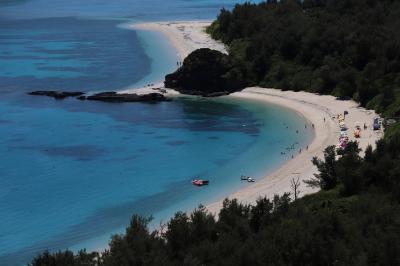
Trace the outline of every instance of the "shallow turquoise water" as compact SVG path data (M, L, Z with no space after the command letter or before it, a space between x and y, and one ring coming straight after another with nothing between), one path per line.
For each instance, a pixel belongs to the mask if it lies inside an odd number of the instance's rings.
M2 181L0 192L0 216L5 218L0 221L0 228L6 228L1 235L2 250L5 254L17 252L23 256L47 248L55 249L71 247L82 248L80 242L93 244L90 239L118 232L128 223L131 214L154 215L155 221L164 220L177 210L188 210L201 203L205 204L224 196L246 184L240 184L239 174L247 174L259 179L268 171L287 160L290 154L283 156L279 153L293 144L298 148L306 145L310 134L304 128L304 120L286 109L230 99L209 100L195 99L183 99L170 103L162 103L154 105L132 104L81 103L74 100L68 100L61 103L45 98L34 98L36 104L47 107L25 107L5 104L1 105L0 114L0 154ZM191 185L190 181L193 176L201 176L210 180L211 185L200 189ZM295 129L300 129L300 134L296 134ZM6 261L10 258L6 256L2 258Z
M205 99L186 97L170 102L155 104L115 104L95 102L83 102L72 99L57 101L50 98L28 96L25 92L40 89L78 90L88 91L113 90L132 85L139 86L162 78L163 74L174 70L176 60L171 46L157 33L127 30L117 26L126 20L101 19L97 16L125 16L132 11L131 19L140 20L199 18L212 18L227 1L171 1L172 10L162 5L150 12L149 3L155 5L158 1L138 1L124 8L124 1L115 6L108 0L106 5L80 6L75 2L53 1L39 12L43 0L35 0L0 8L0 152L0 265L19 265L28 261L32 256L45 249L53 250L104 247L112 233L121 233L132 214L153 215L155 225L171 216L176 210L189 210L201 203L205 204L221 198L247 184L240 183L239 176L245 174L260 178L289 159L290 153L280 155L289 146L304 147L311 137L311 133L304 128L305 121L294 112L280 107L231 98ZM195 175L210 179L211 185L203 188L193 187L190 182ZM86 13L97 18L62 17L73 15L82 16Z

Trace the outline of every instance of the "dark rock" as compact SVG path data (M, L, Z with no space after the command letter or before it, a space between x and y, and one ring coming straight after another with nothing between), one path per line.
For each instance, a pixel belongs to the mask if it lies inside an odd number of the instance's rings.
M204 95L206 97L216 97L221 96L228 95L231 93L227 91L221 91L219 92L215 92Z
M166 88L172 88L184 94L198 95L212 97L224 95L243 89L246 84L241 81L241 70L237 67L235 67L228 55L226 55L218 51L206 48L202 48L194 51L186 57L181 68L173 73L166 75L164 83Z
M160 88L153 88L153 90L160 91L158 92L165 94L163 93L167 93L167 90Z
M79 100L92 100L112 102L152 102L169 101L169 99L160 93L151 93L142 95L134 94L119 94L116 92L110 91L112 92L103 92L88 96L85 96L83 92L73 92L51 91L34 91L27 94L31 95L46 96L55 98L56 99L63 99L67 97L75 97Z
M352 98L348 96L340 96L335 98L337 99L335 100L346 101L352 100Z
M162 94L158 93L151 93L142 95L134 94L119 93L111 91L112 92L105 92L99 93L89 96L86 97L86 100L93 100L111 102L154 102L169 101L169 99Z
M73 97L80 96L84 94L83 92L73 92L55 91L35 91L27 93L30 95L41 96L45 96L52 97L56 99L63 99L67 97Z

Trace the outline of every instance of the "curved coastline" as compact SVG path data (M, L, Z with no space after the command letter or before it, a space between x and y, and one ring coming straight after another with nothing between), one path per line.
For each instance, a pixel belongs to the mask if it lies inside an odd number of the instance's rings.
M226 97L236 97L261 101L267 104L276 104L292 110L298 113L308 121L311 126L314 125L314 135L309 145L309 149L304 150L299 154L274 171L265 174L263 178L255 183L229 195L229 198L235 198L244 203L254 203L258 197L265 196L270 198L277 194L281 195L286 192L291 192L291 179L299 177L300 181L311 178L317 170L311 161L314 156L322 157L325 147L336 144L339 134L339 129L337 120L333 118L336 114L341 113L346 109L350 113L347 117L346 122L351 129L356 122L366 122L370 128L363 131L363 136L359 141L360 147L363 151L369 145L375 146L375 141L381 137L380 133L373 132L369 124L376 115L375 112L359 108L357 103L353 101L338 101L332 96L323 96L305 92L281 91L281 90L253 87L233 94ZM209 211L216 214L222 206L222 200L206 205ZM300 190L300 196L318 191L302 184ZM355 139L349 134L350 139Z
M317 171L311 161L314 156L322 158L324 149L328 146L336 144L339 136L338 122L334 117L346 110L350 114L345 118L349 129L348 135L351 140L355 140L351 132L357 122L368 125L367 130L362 130L362 137L358 140L359 146L363 151L369 145L374 146L376 141L382 137L383 132L374 132L371 125L373 118L379 116L372 110L366 110L353 101L341 101L332 96L315 94L306 92L283 91L269 88L251 87L224 97L233 97L264 102L264 103L278 105L293 110L305 118L314 129L314 135L307 149L285 163L272 172L266 173L262 179L229 195L228 198L235 198L244 203L253 203L260 197L265 196L271 198L276 194L280 194L291 191L291 179L299 177L300 181L311 178ZM205 27L212 23L208 21L181 21L177 22L152 22L129 25L130 28L143 30L158 31L162 33L178 52L178 56L181 60L192 51L199 48L208 48L226 52L224 45L212 39L205 31ZM222 206L223 198L206 206L211 213L217 214ZM152 86L143 88L127 89L122 92L148 93L153 90ZM302 184L300 188L300 196L318 191ZM180 95L176 91L167 89L167 95L172 96ZM159 82L156 87L163 86Z

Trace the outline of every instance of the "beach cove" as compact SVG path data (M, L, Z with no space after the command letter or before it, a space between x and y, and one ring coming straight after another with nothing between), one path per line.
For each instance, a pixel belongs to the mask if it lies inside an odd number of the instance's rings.
M355 121L371 122L375 113L358 108L354 102L337 101L332 97L259 88L249 88L232 95L215 99L204 99L179 95L173 91L168 91L168 95L176 98L172 105L162 104L153 106L137 105L82 104L74 101L55 102L51 99L32 99L25 95L9 92L11 100L1 105L2 115L3 163L1 170L11 177L2 188L3 209L5 219L1 227L9 229L3 234L4 254L0 254L0 262L4 262L17 253L23 258L48 248L56 249L71 248L75 250L85 247L89 249L103 249L111 234L122 232L132 213L155 216L153 227L157 227L160 221L166 221L177 210L190 211L201 202L212 212L216 214L224 197L237 198L243 202L253 203L256 198L290 191L290 180L294 173L307 180L315 170L309 160L314 156L320 156L326 145L336 144L339 131L337 121L330 118L347 109L350 113L346 121L351 128ZM155 31L164 35L174 53L158 59L170 60L176 56L179 61L194 49L206 47L226 52L224 46L212 40L203 30L209 22L201 21L134 24L133 29L143 31ZM124 92L154 92L153 88L162 86L161 80L151 80L155 75L147 62L143 71L148 73L148 78L123 87ZM196 175L211 179L211 185L206 189L195 188L189 182ZM373 143L380 135L368 131L361 136L362 147ZM47 44L40 52L55 53L59 50L67 51L73 42L54 47ZM58 71L73 77L77 76L77 61ZM106 27L108 32L113 32L114 25L110 22L99 21L90 26L97 30ZM111 83L112 78L104 79L108 86L116 89L130 80L126 72L118 86ZM257 182L249 185L240 181L240 174L252 175ZM22 227L14 221L25 219L33 221L30 226ZM135 31L121 31L126 40L132 40ZM125 47L121 59L136 51L130 47ZM131 59L125 67L146 56L145 51L140 53L140 57ZM39 75L48 74L50 67L43 68ZM302 194L313 192L302 186ZM69 19L59 21L60 25L70 23ZM156 84L137 89L144 83ZM174 68L174 62L168 61L169 67ZM88 41L87 47L93 46L93 42ZM290 152L284 149L294 145ZM106 37L98 42L108 42ZM15 76L21 70L15 68ZM76 86L82 80L76 79ZM159 40L154 35L151 40ZM110 62L119 58L109 58Z
M379 116L372 110L367 110L352 100L342 101L332 96L320 95L304 92L283 91L269 88L254 87L245 89L222 98L234 98L251 100L269 105L278 105L295 111L307 120L309 125L315 129L311 143L296 154L292 160L288 160L285 164L272 172L267 172L262 179L251 185L230 194L227 198L236 199L240 202L252 204L260 197L272 198L275 194L279 195L292 191L291 182L292 178L302 181L312 178L318 171L311 161L313 157L323 158L323 150L328 146L337 144L340 133L339 123L337 116L345 111L350 112L346 117L346 123L349 128L349 134L350 140L357 141L363 153L369 144L374 148L376 141L383 136L383 131L374 131L372 127L372 120ZM178 22L156 22L130 25L134 29L157 31L164 35L178 51L179 58L184 58L195 49L204 48L214 49L224 53L228 53L223 44L214 40L204 31L211 22L203 21L180 21ZM222 199L207 205L207 210L216 215L222 207ZM361 138L357 139L353 136L352 131L356 125L365 124L367 128L363 130ZM318 191L302 184L299 195L304 195ZM139 93L149 93L153 88L141 88ZM177 92L167 89L167 95L178 96ZM163 83L157 83L156 87L162 87ZM127 90L123 92L132 92L132 90Z
M240 174L250 175L258 180L268 171L272 171L290 158L290 154L280 155L288 148L306 147L312 128L304 129L305 119L289 109L238 98L217 98L209 99L181 96L170 102L155 104L110 103L82 101L70 98L59 101L46 97L37 97L26 94L33 89L72 90L94 91L136 87L163 77L162 69L159 64L175 69L175 62L169 62L177 53L160 33L129 30L119 27L121 21L66 18L50 18L28 21L1 21L6 27L1 45L6 48L5 65L14 67L2 69L3 97L0 102L1 165L0 212L1 244L0 265L21 265L43 250L78 249L100 250L106 247L111 235L122 233L133 214L155 217L150 228L158 228L160 221L165 222L176 212L181 210L189 212L199 204L209 204L250 184L240 181ZM191 180L197 176L210 179L212 185L206 188L193 187ZM175 51L171 54L159 55L165 51Z
M7 0L0 3L0 140L0 266L45 265L69 266L192 265L368 265L375 266L400 265L400 29L396 26L400 20L400 2L369 0L315 1L177 0L97 1Z

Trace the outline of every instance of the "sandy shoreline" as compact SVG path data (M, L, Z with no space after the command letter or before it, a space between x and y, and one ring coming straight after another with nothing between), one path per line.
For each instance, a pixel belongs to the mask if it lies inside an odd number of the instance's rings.
M205 32L206 27L210 25L211 21L183 21L181 22L177 21L175 22L155 22L137 23L126 25L124 27L135 30L142 30L159 32L175 47L178 61L183 61L185 57L195 50L201 48L208 48L220 51L227 54L227 51L224 44L213 39ZM145 94L153 92L157 92L158 87L164 89L163 82L159 80L155 80L153 84L139 88L130 86L128 88L118 91L121 93L130 93ZM167 89L166 96L175 96L178 94L176 91Z
M253 184L229 195L231 199L235 198L244 203L253 203L261 196L266 196L270 198L277 194L281 195L286 192L291 192L291 184L290 182L293 177L303 180L311 178L317 171L316 167L311 163L311 159L315 156L323 159L323 150L328 146L337 144L340 131L338 121L335 117L338 114L342 114L345 110L350 113L346 117L346 125L349 127L348 134L350 140L356 140L353 135L353 130L357 122L361 122L361 127L365 122L368 127L366 130L362 130L361 138L357 139L360 148L364 151L368 145L375 146L375 142L382 136L382 131L374 132L372 129L372 119L378 115L372 110L361 109L355 101L341 101L337 100L332 96L323 96L305 92L282 91L274 89L261 88L253 87L233 94L226 97L237 97L261 101L271 104L277 104L293 110L304 116L315 128L315 134L314 138L310 144L308 150L304 150L294 158L272 173ZM208 210L216 214L222 206L222 199L207 206ZM300 189L300 196L317 191L301 184Z
M276 193L280 195L291 190L290 180L294 177L298 177L302 180L309 179L317 172L310 160L315 156L322 158L324 149L328 146L337 144L340 132L338 120L334 118L337 114L342 114L346 110L349 114L346 118L346 123L350 140L354 140L353 131L357 121L363 126L364 122L368 126L367 130L362 130L360 139L357 139L360 148L364 150L369 145L374 146L376 141L382 136L382 131L375 132L371 129L373 119L378 115L372 110L366 110L353 101L340 101L331 96L323 96L305 92L283 91L272 89L253 87L224 97L235 97L264 102L268 104L277 104L295 111L304 116L315 129L315 135L307 150L303 150L295 158L288 161L283 166L254 183L229 195L228 198L235 198L244 203L254 203L259 196L273 197ZM202 47L218 50L227 53L224 45L210 38L204 30L211 22L189 21L185 22L155 22L129 25L131 29L150 30L162 32L177 50L181 60L194 50ZM149 87L124 90L123 92L145 93L157 91L159 87L164 89L162 82ZM217 213L222 206L222 199L206 206L210 212ZM316 191L302 184L300 188L300 196ZM169 96L178 95L175 91L167 89L165 94Z
M142 30L148 30L161 32L177 50L178 56L181 62L184 58L193 51L200 48L208 48L220 51L227 54L224 44L212 39L205 31L206 27L210 25L211 21L185 21L181 22L177 21L178 22L154 22L134 24L129 25L128 28Z

